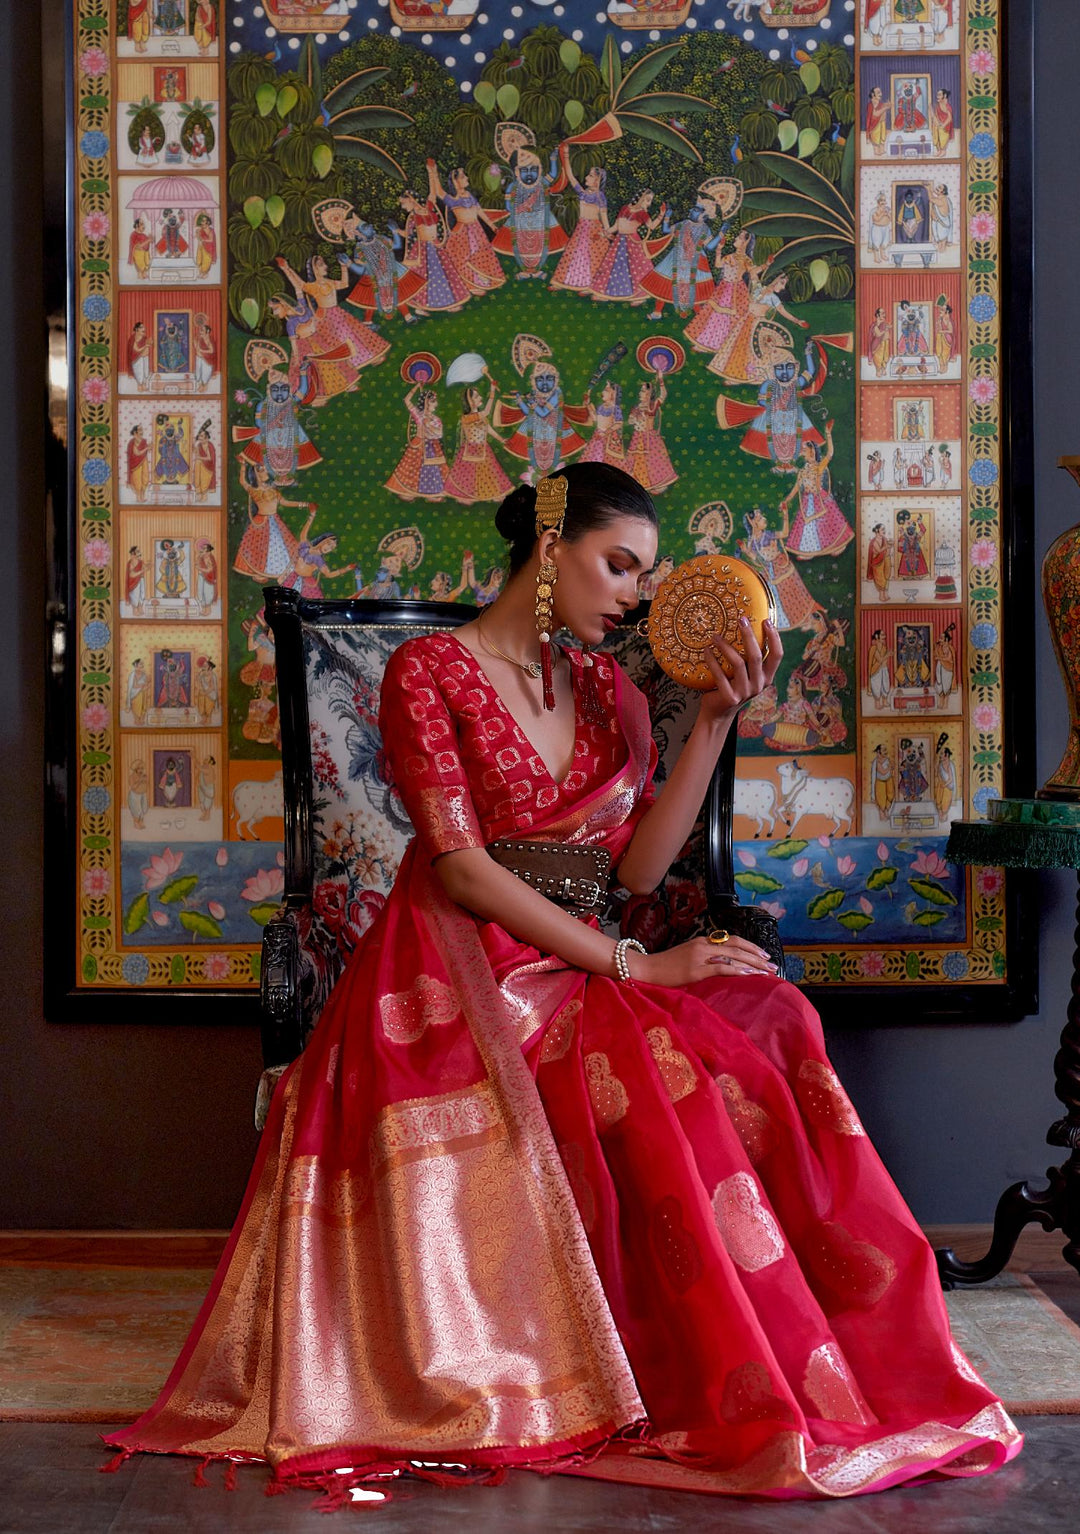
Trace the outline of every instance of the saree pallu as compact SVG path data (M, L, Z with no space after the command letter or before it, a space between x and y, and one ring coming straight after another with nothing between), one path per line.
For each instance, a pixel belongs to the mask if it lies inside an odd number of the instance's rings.
M385 1470L451 1462L477 1475L509 1465L735 1495L842 1496L943 1474L981 1474L1016 1454L1022 1441L1004 1411L951 1341L931 1251L881 1165L826 1059L818 1019L797 989L766 976L719 978L677 991L574 971L452 903L432 868L436 856L514 833L608 848L617 864L650 800L654 755L643 698L605 657L596 667L612 723L589 724L579 705L574 759L565 780L553 780L471 654L449 634L406 643L388 665L380 721L393 776L416 830L391 896L339 982L303 1055L279 1085L240 1216L199 1319L157 1404L137 1423L107 1440L120 1449L268 1461L278 1482L339 1486Z

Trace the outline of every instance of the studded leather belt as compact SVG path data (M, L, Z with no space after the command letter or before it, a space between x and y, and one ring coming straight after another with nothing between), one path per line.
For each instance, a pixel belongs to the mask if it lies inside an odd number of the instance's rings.
M600 915L606 905L612 855L605 849L534 841L500 840L487 845L486 850L493 859L547 898L564 907L573 915Z

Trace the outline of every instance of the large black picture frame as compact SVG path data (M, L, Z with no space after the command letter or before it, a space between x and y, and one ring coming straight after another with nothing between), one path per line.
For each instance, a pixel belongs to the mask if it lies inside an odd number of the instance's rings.
M74 335L75 280L69 235L74 215L74 123L71 0L42 0L40 9L45 89L45 288L51 385L45 422L47 493L45 509L48 559L44 624L48 660L45 670L45 1004L48 1021L85 1023L240 1024L258 1027L258 994L143 987L87 990L76 985L78 826L73 796L76 732L75 620L76 510L74 454L68 451L75 421L73 393L62 385L68 337ZM1005 308L1002 360L1002 474L1005 504L1002 539L1003 648L1007 673L1004 695L1005 793L1026 796L1034 790L1035 699L1033 689L1008 680L1034 674L1035 591L1032 337L1034 136L1033 131L1034 0L1011 0L1003 9L1002 291ZM832 1024L859 1026L934 1021L1011 1022L1037 1011L1037 909L1029 897L1031 876L1010 872L1006 887L1006 980L1002 985L919 987L917 1009L904 1007L902 986L811 986L806 989Z

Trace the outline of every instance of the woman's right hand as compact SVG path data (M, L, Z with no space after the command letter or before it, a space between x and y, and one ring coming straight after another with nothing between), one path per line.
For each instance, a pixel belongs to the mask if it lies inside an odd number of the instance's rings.
M631 949L625 951L631 980L672 987L681 987L705 980L730 975L758 974L776 975L775 966L764 951L747 940L731 934L724 943L715 943L704 937L697 937L663 951L649 954L641 954Z

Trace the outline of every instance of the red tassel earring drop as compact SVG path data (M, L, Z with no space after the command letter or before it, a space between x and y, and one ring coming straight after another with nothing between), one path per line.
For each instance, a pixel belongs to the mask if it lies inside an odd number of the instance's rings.
M558 573L557 567L552 560L543 560L539 568L537 578L535 608L536 625L540 644L540 659L543 693L543 708L548 711L554 711L552 635L554 625L553 592ZM536 486L536 534L538 538L547 530L553 530L561 537L566 507L567 483L564 477L542 478Z

